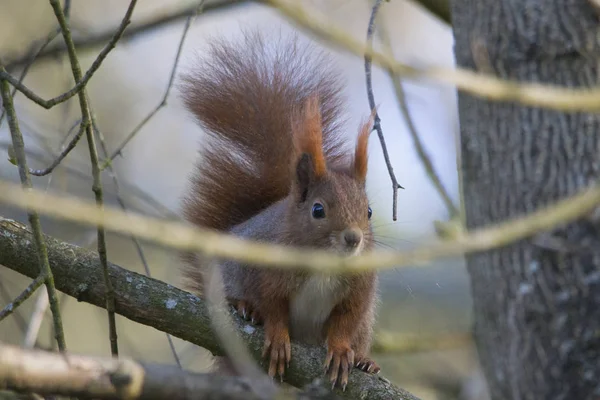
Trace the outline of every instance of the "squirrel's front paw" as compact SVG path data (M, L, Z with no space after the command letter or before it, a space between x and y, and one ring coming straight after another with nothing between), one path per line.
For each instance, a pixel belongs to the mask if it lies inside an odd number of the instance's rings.
M265 334L265 339L262 357L269 359L269 366L268 373L270 377L274 377L276 372L279 374L281 382L282 381L286 366L289 367L289 363L291 359L291 344L288 330L284 325L279 325L274 327L267 327Z
M344 391L348 383L349 372L354 365L354 352L348 345L340 344L341 345L328 346L328 351L325 363L325 372L329 372L330 381L332 384L332 390L337 381Z
M380 372L380 368L376 362L367 357L361 357L356 360L355 367L365 372L373 374L376 374Z

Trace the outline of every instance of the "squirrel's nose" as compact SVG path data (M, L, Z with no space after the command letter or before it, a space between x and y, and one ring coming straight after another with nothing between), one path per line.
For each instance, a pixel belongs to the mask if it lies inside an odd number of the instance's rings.
M344 231L343 236L345 242L348 247L357 247L360 243L362 239L362 232L359 230L355 228L351 228Z

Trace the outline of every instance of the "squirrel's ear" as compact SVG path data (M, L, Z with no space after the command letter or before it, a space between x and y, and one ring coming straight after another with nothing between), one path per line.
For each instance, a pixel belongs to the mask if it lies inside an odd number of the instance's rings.
M303 112L296 116L292 126L295 145L298 154L305 153L310 156L306 162L312 165L313 176L317 179L323 177L326 173L326 161L323 153L322 136L322 124L319 104L318 95L312 95L307 100L304 106ZM301 156L299 163L303 162Z
M305 200L307 195L309 185L315 180L315 173L313 161L311 155L303 152L296 165L296 183L299 190L298 194L302 203Z
M376 110L374 107L368 120L364 123L362 125L359 133L355 150L353 165L353 171L355 176L359 181L363 182L366 180L368 159L368 142L372 127L373 122L376 115Z

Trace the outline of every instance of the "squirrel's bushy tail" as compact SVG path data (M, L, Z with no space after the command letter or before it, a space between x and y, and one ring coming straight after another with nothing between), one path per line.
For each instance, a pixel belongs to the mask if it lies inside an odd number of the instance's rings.
M190 188L184 199L184 213L187 220L201 226L223 231L251 217L288 194L292 180L290 164L293 158L292 117L294 110L303 105L310 96L318 93L322 117L324 154L328 163L342 160L344 143L338 129L342 119L341 81L324 55L309 46L299 44L296 37L266 39L255 31L246 31L239 42L231 42L221 39L212 41L208 50L194 67L193 71L183 78L182 92L185 105L193 114L208 136L201 157L191 178Z

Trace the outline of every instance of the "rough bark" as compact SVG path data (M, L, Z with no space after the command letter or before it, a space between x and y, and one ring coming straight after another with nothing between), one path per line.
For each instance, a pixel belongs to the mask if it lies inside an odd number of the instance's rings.
M521 241L513 245L467 257L474 301L475 334L480 357L493 399L598 399L600 393L600 224L591 217L582 219L540 237ZM459 94L463 187L468 229L481 227L529 212L569 195L598 180L600 168L600 115L585 113L563 113L509 103L491 102L465 94ZM597 86L600 30L597 14L585 0L454 0L452 12L458 66L477 69L478 60L487 60L487 67L500 77L526 81L581 87ZM474 49L484 49L485 53L473 54Z
M109 274L115 290L115 312L131 320L157 329L207 349L216 355L224 355L221 345L211 329L208 310L204 302L196 296L155 279L144 276L109 263ZM97 253L66 243L45 235L50 263L54 275L57 289L82 301L104 308L105 304L102 271ZM32 278L38 275L38 262L31 233L27 227L17 222L0 217L0 264ZM411 394L391 384L382 377L353 370L346 392L335 390L341 398L355 399L384 400L397 399L416 400ZM316 378L324 376L322 366L326 356L324 348L308 346L292 343L292 361L284 379L288 383L297 387L308 385ZM262 327L252 325L236 317L234 321L239 333L256 359L260 360L264 337Z

